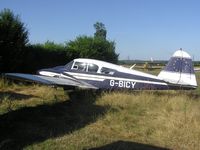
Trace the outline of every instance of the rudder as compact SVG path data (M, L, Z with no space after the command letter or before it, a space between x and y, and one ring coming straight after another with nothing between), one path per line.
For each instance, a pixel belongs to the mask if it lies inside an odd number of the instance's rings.
M181 49L179 50L177 50L170 59L166 66L164 68L160 73L158 76L161 79L172 84L180 85L181 86L185 86L193 88L196 88L197 86L196 78L195 74L191 57L189 54Z

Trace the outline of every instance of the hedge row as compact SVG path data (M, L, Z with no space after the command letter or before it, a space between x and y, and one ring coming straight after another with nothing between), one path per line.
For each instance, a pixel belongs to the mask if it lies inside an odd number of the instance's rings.
M55 50L48 49L38 46L28 46L19 52L15 52L8 49L6 54L3 55L5 57L1 57L0 62L0 71L3 72L18 72L31 73L35 73L38 69L51 67L59 65L63 65L67 63L73 59L79 57L79 54L75 51L69 49L67 50L58 50L60 51L53 49ZM8 53L8 52L12 52L13 53Z

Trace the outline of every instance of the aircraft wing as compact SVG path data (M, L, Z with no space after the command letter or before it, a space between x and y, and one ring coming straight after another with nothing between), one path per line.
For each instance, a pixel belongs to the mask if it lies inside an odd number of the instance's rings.
M85 82L70 78L58 77L53 77L38 75L29 74L17 73L5 73L5 76L8 78L12 78L12 79L25 81L37 83L48 85L53 85L65 87L75 87L87 89L98 89L98 88Z

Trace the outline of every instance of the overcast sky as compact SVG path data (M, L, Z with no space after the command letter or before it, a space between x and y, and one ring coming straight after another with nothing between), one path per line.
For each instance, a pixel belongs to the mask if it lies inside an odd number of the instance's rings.
M85 35L92 36L95 32L93 24L98 21L104 23L108 32L107 33L107 37L108 39L116 42L116 52L120 54L120 59L144 59L167 59L172 55L175 50L182 48L188 52L196 60L200 60L200 0L50 0L46 1L40 0L0 0L0 10L7 8L11 9L16 14L20 15L22 22L24 22L29 32L29 39L31 43L42 43L48 40L60 43L74 39L80 35Z

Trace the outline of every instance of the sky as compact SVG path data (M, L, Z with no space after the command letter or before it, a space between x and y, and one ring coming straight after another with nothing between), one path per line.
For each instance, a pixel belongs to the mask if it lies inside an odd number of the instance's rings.
M194 60L200 60L200 0L47 0L0 0L0 11L6 8L11 9L15 15L19 15L22 22L24 22L29 32L29 39L30 43L43 43L48 40L58 43L63 43L82 35L93 36L95 30L93 26L97 21L104 23L107 30L107 39L116 42L116 52L120 54L118 59L142 59L149 60L152 58L155 60L168 60L175 51L181 48L189 53Z

